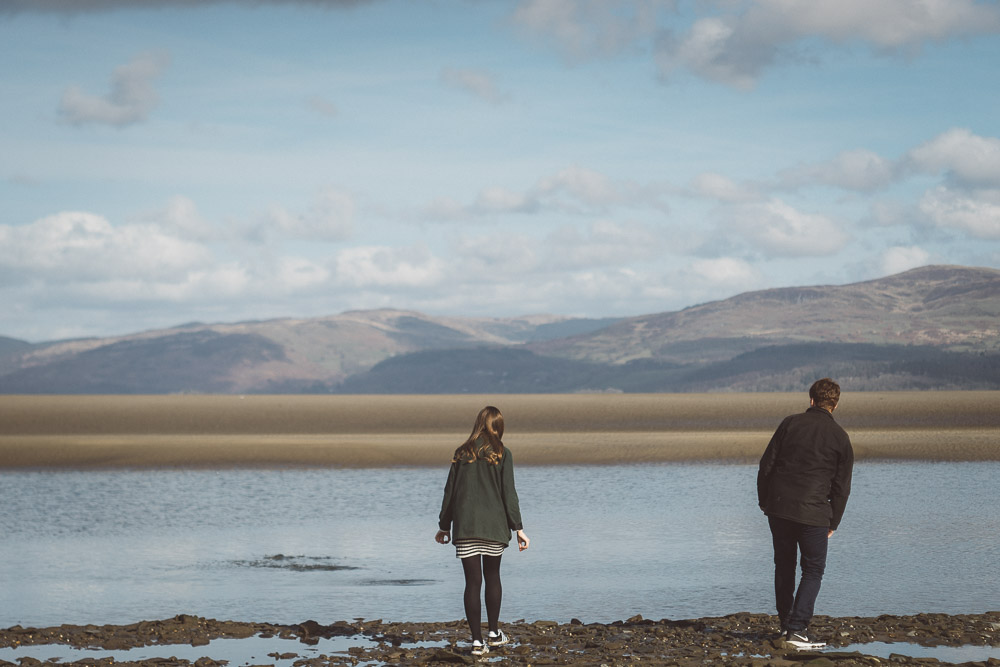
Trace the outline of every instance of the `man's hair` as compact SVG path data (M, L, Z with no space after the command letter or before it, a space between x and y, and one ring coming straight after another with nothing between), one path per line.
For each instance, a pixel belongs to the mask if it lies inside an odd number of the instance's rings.
M824 378L814 382L809 390L809 396L817 407L823 408L831 411L838 405L840 394L840 386L836 382L829 378Z

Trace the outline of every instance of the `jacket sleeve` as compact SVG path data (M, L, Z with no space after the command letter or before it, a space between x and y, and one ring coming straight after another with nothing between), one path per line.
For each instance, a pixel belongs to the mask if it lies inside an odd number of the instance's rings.
M454 493L456 481L457 469L457 463L453 462L451 466L445 487L441 510L439 516L439 529L445 531L450 531L452 523L454 510Z
M519 505L519 500L515 486L514 477L514 468L512 455L509 449L505 448L505 454L504 459L501 463L501 490L508 527L512 530L521 530L523 527Z
M837 530L843 516L851 489L852 476L854 457L853 449L848 436L844 434L846 445L839 458L837 470L831 483L830 498L832 513L830 525L830 530Z
M758 503L762 511L766 511L766 505L768 494L768 481L775 465L784 435L787 428L788 418L785 418L773 434L765 451L760 460L757 478L757 487Z

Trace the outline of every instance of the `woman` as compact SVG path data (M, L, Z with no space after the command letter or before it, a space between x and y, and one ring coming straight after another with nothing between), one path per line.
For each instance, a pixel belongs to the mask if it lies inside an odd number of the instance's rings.
M497 407L487 406L480 411L470 436L455 452L445 488L436 541L442 544L453 542L462 564L465 578L464 605L473 641L472 653L479 656L489 652L489 647L506 643L509 639L498 627L502 593L500 574L501 557L510 540L512 530L516 531L519 550L527 550L530 541L523 530L514 478L512 456L501 440L504 428L503 417ZM489 634L485 643L482 638L480 592L485 577L485 595Z

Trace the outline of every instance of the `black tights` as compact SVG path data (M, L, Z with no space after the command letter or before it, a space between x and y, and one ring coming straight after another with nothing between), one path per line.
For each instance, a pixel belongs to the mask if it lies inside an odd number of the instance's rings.
M485 598L489 631L497 631L502 597L502 589L500 575L501 556L472 556L461 559L465 578L464 605L469 626L473 640L482 640L480 592L485 578Z

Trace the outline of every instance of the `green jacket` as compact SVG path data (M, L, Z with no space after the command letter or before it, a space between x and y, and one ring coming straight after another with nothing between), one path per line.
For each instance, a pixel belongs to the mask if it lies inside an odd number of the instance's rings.
M504 447L504 453L499 463L493 464L482 458L469 462L452 462L446 485L439 520L439 529L451 532L453 540L476 538L509 544L512 530L519 530L523 528L514 480L513 460L509 448Z

